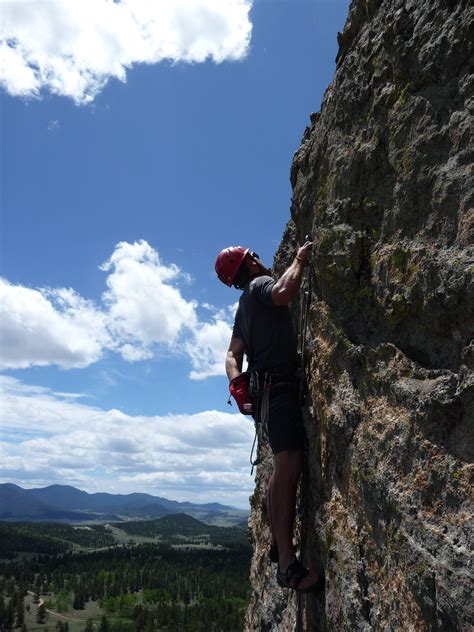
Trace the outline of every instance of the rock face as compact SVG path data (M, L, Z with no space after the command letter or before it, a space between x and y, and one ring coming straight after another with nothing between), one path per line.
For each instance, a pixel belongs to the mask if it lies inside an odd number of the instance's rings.
M269 536L264 492L273 461L267 449L258 468L250 525L254 548L251 576L254 592L246 619L246 630L392 630L471 630L474 625L472 562L473 521L472 490L474 443L474 191L472 121L474 106L473 3L465 0L354 0L339 45L336 74L324 97L321 112L313 115L291 167L292 214L274 263L277 274L288 265L307 232L313 235L312 289L306 338L310 380L305 416L308 439L307 472L301 492L305 510L297 525L303 560L326 572L326 591L321 597L298 597L278 588L267 555ZM295 323L299 322L300 305L294 305Z

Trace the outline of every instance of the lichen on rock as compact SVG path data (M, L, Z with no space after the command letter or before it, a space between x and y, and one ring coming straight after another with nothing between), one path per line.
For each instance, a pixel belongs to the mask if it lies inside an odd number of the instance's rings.
M473 42L474 5L466 0L353 0L340 42L335 76L294 157L290 177L293 189L291 216L274 263L276 272L283 270L308 232L314 236L312 268L313 290L306 341L310 370L309 397L304 412L308 441L307 470L301 492L305 513L296 521L302 559L327 572L324 596L299 597L277 587L266 553L270 537L265 505L265 490L273 459L266 447L258 469L250 523L254 552L251 574L253 593L245 630L471 630L474 625L472 553L473 514L472 495L474 444L474 187L472 117L474 107ZM300 305L293 305L296 324Z

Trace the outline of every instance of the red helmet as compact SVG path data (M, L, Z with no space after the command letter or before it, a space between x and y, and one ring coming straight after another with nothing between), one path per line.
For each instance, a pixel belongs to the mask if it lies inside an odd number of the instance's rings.
M219 279L227 286L231 287L239 269L246 256L250 251L248 248L246 249L240 246L235 246L226 248L220 252L216 260L215 266L215 270Z

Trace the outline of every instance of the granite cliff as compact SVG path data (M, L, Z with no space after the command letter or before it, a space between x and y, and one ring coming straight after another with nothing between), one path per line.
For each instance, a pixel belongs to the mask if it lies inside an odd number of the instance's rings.
M297 525L302 559L327 573L324 595L298 597L278 588L267 555L269 536L264 491L271 468L271 455L266 449L258 469L249 528L254 547L251 575L254 595L246 616L246 630L365 630L471 630L474 625L472 561L473 519L472 490L474 443L474 210L472 116L474 108L473 3L466 0L353 0L343 33L339 34L335 76L324 97L320 113L313 113L291 167L292 213L273 265L277 274L287 266L307 232L313 234L312 285L306 340L310 372L309 393L304 413L308 439L307 470L301 492L303 511ZM293 305L296 324L302 305Z

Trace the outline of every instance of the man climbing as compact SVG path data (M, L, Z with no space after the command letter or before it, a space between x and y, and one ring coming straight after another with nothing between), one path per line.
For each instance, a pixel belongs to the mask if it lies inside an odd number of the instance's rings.
M243 290L235 318L233 331L226 359L226 370L230 383L230 391L243 414L253 414L260 437L266 434L274 456L275 468L269 480L267 491L267 505L272 536L270 559L278 563L277 580L279 585L301 592L313 592L324 588L324 577L304 567L296 557L293 536L297 487L302 472L305 436L299 399L299 380L296 374L298 366L297 342L288 305L299 292L304 269L308 264L312 242L307 241L298 251L294 261L276 282L271 276L270 270L264 267L256 254L240 246L226 248L218 255L215 266L218 277L224 284ZM248 370L242 374L244 353L248 360Z

